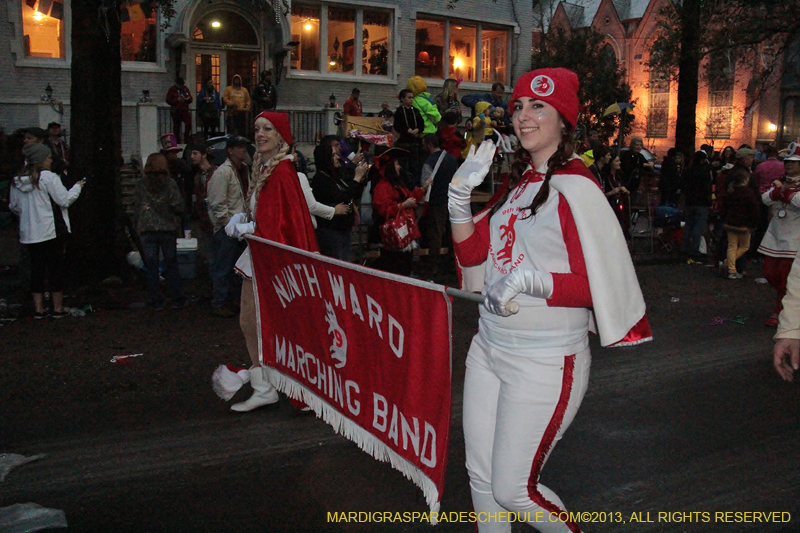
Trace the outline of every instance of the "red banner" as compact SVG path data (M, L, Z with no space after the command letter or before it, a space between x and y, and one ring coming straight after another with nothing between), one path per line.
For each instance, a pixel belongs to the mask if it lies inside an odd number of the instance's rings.
M432 510L437 512L443 487L449 438L451 391L451 305L443 287L370 269L261 239L249 237L260 327L259 347L263 363L268 366L273 385L291 397L304 400L317 414L342 434L379 460L388 461L422 489Z

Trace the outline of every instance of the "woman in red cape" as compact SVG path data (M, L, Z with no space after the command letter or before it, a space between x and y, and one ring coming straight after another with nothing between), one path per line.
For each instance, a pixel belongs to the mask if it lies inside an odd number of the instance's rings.
M230 235L240 237L249 233L262 238L309 251L315 252L319 250L309 211L290 152L293 141L287 113L264 111L256 117L254 131L257 152L255 156L246 201L247 213L234 217L226 229ZM254 393L247 401L231 405L231 411L246 412L267 405L278 404L278 392L270 382L259 360L257 323L251 263L248 249L237 262L236 268L243 278L240 317L240 324L251 360L250 381Z

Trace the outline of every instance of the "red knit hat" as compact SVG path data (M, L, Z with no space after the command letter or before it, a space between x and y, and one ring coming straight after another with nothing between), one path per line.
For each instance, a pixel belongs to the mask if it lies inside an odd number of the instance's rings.
M526 73L517 81L509 103L509 109L513 115L514 103L519 97L528 97L546 102L555 108L565 120L574 129L577 119L579 107L578 97L579 83L577 75L573 72L564 68L543 68Z
M269 111L264 111L255 118L254 122L260 118L264 118L271 122L286 143L290 145L294 144L290 126L288 113Z

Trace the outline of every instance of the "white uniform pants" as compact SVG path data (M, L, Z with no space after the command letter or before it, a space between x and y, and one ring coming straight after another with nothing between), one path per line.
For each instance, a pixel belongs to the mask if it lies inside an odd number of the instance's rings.
M557 495L539 482L540 473L550 453L572 421L582 401L588 383L591 355L588 348L577 354L564 357L531 358L519 356L489 348L477 334L469 350L466 367L463 420L466 449L466 464L469 475L474 509L478 518L478 528L481 533L507 533L512 531L508 516L509 510L542 533L580 532L578 524L561 522L556 515L566 509Z

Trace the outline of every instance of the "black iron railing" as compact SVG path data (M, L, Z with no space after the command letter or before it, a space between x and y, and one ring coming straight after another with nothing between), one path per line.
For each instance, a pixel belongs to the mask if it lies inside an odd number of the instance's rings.
M325 111L289 110L290 126L295 142L314 144L327 133L327 115ZM169 107L158 107L158 131L159 137L167 133L173 132L173 125ZM192 115L192 132L203 131L203 123L198 118L196 109L190 108ZM225 121L226 117L224 109L220 113L220 120L216 132L220 134L226 133ZM248 113L247 123L250 127L248 129L248 135L252 136L252 122L251 113Z

